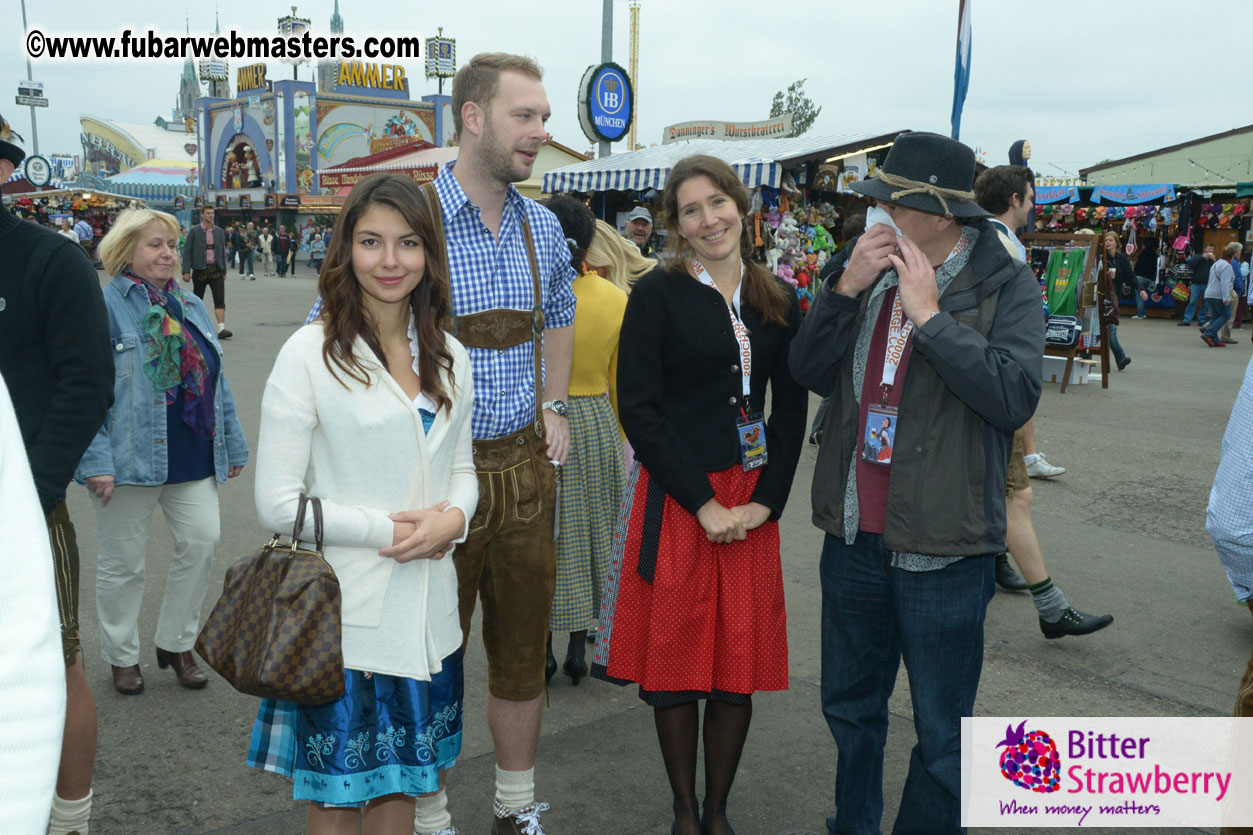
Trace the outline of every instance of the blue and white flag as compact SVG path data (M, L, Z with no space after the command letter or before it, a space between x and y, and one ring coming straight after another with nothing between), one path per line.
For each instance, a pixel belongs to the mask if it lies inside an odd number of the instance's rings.
M971 25L971 8L973 0L959 0L959 23L956 50L955 85L951 117L952 139L959 139L961 116L970 80L972 26Z

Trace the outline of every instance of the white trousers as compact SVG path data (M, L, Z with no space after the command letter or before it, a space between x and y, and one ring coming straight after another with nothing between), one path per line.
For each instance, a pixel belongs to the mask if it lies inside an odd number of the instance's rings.
M155 646L174 653L192 650L199 631L201 609L208 590L214 554L220 535L218 485L213 476L199 481L153 487L126 485L116 487L106 507L93 495L100 548L97 574L96 593L103 659L113 666L130 666L140 662L138 623L145 584L145 568L148 534L153 513L159 503L175 543L155 635Z

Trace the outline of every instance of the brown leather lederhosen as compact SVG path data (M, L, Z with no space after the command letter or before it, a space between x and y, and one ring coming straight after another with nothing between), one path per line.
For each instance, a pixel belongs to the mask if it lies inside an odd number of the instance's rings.
M449 331L466 347L500 351L532 341L534 362L535 420L518 433L495 439L474 439L473 450L480 495L477 510L470 522L468 540L453 551L459 586L459 609L465 649L477 597L483 602L483 641L487 652L490 693L499 698L524 702L543 693L547 634L556 573L556 551L553 539L557 473L548 458L542 415L542 342L544 322L540 276L530 224L523 209L522 226L532 278L533 306L531 311L500 309L451 318ZM441 205L433 183L423 186L440 240L447 251Z

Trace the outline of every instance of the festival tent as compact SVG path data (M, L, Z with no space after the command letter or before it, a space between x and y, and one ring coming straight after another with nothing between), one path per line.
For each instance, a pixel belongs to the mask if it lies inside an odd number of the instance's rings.
M723 160L732 166L749 189L764 186L779 188L785 170L808 162L829 162L890 146L903 131L745 140L725 140L707 139L680 141L622 153L570 165L547 172L543 179L543 192L548 193L560 192L639 191L664 188L670 171L681 158L698 154L707 154Z

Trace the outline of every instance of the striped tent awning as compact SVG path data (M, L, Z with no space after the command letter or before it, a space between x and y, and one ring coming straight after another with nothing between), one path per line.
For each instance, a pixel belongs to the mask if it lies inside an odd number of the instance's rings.
M150 204L172 204L175 196L182 196L189 201L200 193L197 187L190 185L182 185L178 186L125 183L109 183L109 193L141 199Z
M25 180L24 172L21 167L17 167L14 171L6 183L20 182ZM53 178L48 185L54 189L60 189L64 187L62 181Z
M627 152L551 170L543 176L544 193L663 189L674 165L680 160L691 155L706 154L720 158L731 166L750 189L762 186L779 187L786 163L846 155L890 144L903 130L886 133L875 133L815 136L747 141L701 140L683 141Z

